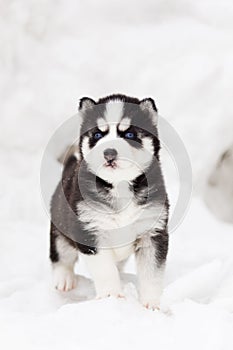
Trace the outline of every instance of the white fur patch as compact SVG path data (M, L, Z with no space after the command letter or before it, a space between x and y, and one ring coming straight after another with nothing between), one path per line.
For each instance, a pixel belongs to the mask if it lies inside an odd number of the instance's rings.
M156 271L150 271L149 265L151 265L153 260L152 261L148 258L138 264L138 268L137 275L138 273L139 291L139 295L140 301L146 308L151 309L159 309L160 305L160 299L162 294L163 288L164 267L160 268Z
M88 155L90 151L89 143L89 139L86 135L83 139L82 146L82 152L85 159Z
M131 123L131 119L127 117L123 118L119 125L118 129L121 131L124 131L128 129Z
M100 131L104 132L108 130L108 126L106 122L107 121L102 118L98 118L100 119L97 119L97 125Z
M74 155L78 161L80 160L81 156L80 157L80 152L79 151L75 151L74 154Z
M140 251L136 255L137 273L138 277L139 291L139 297L141 302L144 306L148 308L153 309L159 308L161 294L162 294L163 287L164 267L166 266L157 267L154 247L152 246L150 236L145 234L140 241Z
M57 290L62 291L68 291L76 287L76 277L73 271L73 269L69 268L66 266L62 264L58 263L56 263L53 268L53 273L54 285Z
M78 257L78 251L68 243L66 239L61 236L59 236L56 241L56 248L58 252L59 256L59 261L67 265L67 266L72 268Z
M54 284L55 288L61 291L68 291L76 287L76 277L74 273L74 265L78 257L78 253L76 249L71 246L63 236L59 236L56 241L56 248L58 252L59 256L59 262L53 264L53 274Z
M154 153L154 148L152 139L148 137L142 139L143 147L145 149L151 154L153 155Z
M129 244L118 248L114 248L113 251L115 259L116 262L120 262L125 261L128 257L134 253L134 248L132 243Z
M106 249L100 249L96 255L90 255L82 254L83 258L94 281L96 292L97 298L103 298L109 296L113 296L118 297L122 295L120 279L119 273L117 267L115 263L115 259L112 250Z
M113 124L109 125L109 132L104 141L104 142L109 140L113 140L117 138L117 126L116 124Z
M106 105L105 118L108 123L108 124L115 123L119 123L122 117L123 113L124 103L121 101L113 100L115 101L108 101Z

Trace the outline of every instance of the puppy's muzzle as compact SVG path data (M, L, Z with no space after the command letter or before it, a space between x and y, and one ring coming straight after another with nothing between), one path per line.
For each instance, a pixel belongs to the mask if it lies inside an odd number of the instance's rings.
M111 164L116 160L117 156L117 151L114 149L109 148L107 149L102 153L104 153L104 157L108 164Z

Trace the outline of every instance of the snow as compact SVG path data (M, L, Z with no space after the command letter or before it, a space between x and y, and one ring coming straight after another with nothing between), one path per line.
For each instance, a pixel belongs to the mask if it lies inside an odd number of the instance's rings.
M232 143L233 33L233 5L231 1L190 0L146 1L121 0L109 2L105 0L68 1L4 0L1 2L0 83L1 121L0 156L1 170L0 211L0 344L2 349L81 349L140 349L144 347L163 349L182 349L229 350L233 348L233 260L232 255L233 237L232 226L219 221L208 212L202 199L202 190L208 176L220 153ZM160 112L178 132L186 147L192 163L194 182L194 194L184 221L171 236L162 304L162 311L148 311L138 303L136 285L134 259L130 260L122 277L126 298L95 300L93 285L82 261L77 265L78 285L77 290L64 294L59 294L51 287L48 247L49 220L43 207L40 191L40 163L47 143L57 127L69 117L76 113L78 98L86 95L95 98L114 92L120 92L139 97L151 96L155 98ZM175 200L177 188L177 177L168 165L170 197Z

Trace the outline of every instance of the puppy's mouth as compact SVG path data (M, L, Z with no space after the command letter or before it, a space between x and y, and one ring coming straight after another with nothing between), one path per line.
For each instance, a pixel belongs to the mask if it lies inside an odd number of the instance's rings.
M117 168L117 164L116 161L111 161L113 160L109 161L106 161L104 164L104 165L106 168L115 169Z

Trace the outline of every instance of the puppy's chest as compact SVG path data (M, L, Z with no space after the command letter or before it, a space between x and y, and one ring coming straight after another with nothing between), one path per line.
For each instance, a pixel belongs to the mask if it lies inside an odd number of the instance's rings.
M84 224L86 229L93 232L97 232L106 238L110 235L119 237L127 235L129 240L134 240L138 235L142 233L148 224L148 220L153 220L154 213L149 209L142 205L138 205L134 193L129 189L129 185L126 183L122 183L112 189L108 197L106 197L106 205L98 202L84 201L79 203L77 207L79 215L79 220Z

